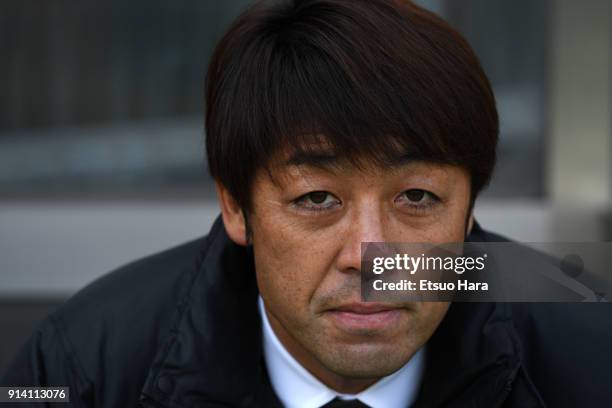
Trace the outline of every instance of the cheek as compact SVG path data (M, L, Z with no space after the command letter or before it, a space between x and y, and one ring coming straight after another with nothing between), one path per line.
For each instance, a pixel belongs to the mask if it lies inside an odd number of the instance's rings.
M413 327L414 332L418 334L417 338L412 339L413 341L417 341L419 346L425 343L433 334L444 318L450 306L450 302L422 302L416 314L416 320L414 323L415 327Z
M416 222L405 222L399 221L394 224L393 233L391 234L396 242L444 243L455 242L463 242L465 237L467 206L460 203L449 203L449 205L442 211L425 220L419 220Z
M440 223L440 237L433 241L440 242L464 242L465 234L467 219L467 214L468 204L463 202L457 201L448 209Z
M447 232L448 235L447 242L463 242L465 238L465 232L466 232L469 215L468 211L469 207L469 197L465 196L460 199L457 199L449 209L447 213L447 220L446 225L448 225Z
M445 210L436 215L423 230L424 235L422 242L440 243L457 242L463 242L465 238L465 232L467 227L468 215L469 197L461 195L457 195L451 201L447 203Z
M420 313L428 324L435 326L431 329L435 329L439 323L445 315L450 305L450 302L423 302L421 305Z
M253 246L257 279L260 292L268 304L280 313L295 315L306 312L313 294L331 267L333 256L328 245L322 245L327 240L319 234L309 234L296 226L283 221L282 216L253 219Z

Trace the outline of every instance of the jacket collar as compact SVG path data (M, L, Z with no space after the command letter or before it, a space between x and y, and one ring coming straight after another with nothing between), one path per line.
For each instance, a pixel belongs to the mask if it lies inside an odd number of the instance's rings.
M162 348L158 351L144 385L141 400L153 400L159 405L172 407L219 406L246 407L255 406L255 400L261 397L260 392L270 387L265 387L267 379L262 361L261 325L257 307L257 292L252 254L249 250L232 243L226 234L220 216L214 223L202 249L202 257L196 266L189 290L179 308L173 330Z
M219 216L215 222L202 249L202 257L193 271L190 287L186 289L184 300L178 305L173 329L154 359L142 390L141 403L151 402L158 406L179 407L218 407L223 406L240 407L281 406L269 382L262 355L261 323L257 307L257 292L252 252L230 242ZM516 337L512 328L510 307L506 304L478 303L454 303L428 344L426 368L416 407L442 406L452 401L466 401L465 406L495 406L504 395L520 366ZM486 241L486 234L476 222L468 239L472 241Z

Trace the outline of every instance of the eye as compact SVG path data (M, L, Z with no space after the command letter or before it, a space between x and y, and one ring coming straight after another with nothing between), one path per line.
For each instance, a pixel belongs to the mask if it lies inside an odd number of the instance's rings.
M420 189L412 189L404 191L400 195L396 200L397 203L408 208L418 210L427 210L439 203L440 199L434 194L428 191Z
M330 209L341 203L335 196L328 192L324 191L314 191L304 195L300 197L296 200L294 202L295 205L303 209L316 211L320 211Z

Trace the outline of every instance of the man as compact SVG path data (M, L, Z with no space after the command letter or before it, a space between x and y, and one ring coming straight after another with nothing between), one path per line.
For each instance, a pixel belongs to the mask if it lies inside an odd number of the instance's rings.
M361 242L418 242L435 243L504 240L481 229L472 216L474 200L489 181L494 165L499 122L490 85L470 47L461 36L438 17L410 3L393 0L286 0L256 3L238 18L218 45L209 66L206 95L207 160L216 184L222 214L206 237L131 264L104 277L80 292L43 322L10 367L1 384L17 386L69 386L73 406L220 407L288 407L353 406L390 407L534 407L607 406L611 401L612 387L603 370L610 369L608 309L597 305L543 305L433 302L367 303L360 296Z

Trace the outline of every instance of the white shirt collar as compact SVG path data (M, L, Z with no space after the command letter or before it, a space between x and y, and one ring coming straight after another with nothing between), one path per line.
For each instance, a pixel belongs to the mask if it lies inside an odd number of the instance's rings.
M365 390L355 395L340 394L326 386L305 369L284 347L272 329L266 314L263 299L259 296L259 309L262 320L264 356L271 383L275 392L286 408L318 408L335 398L357 398L372 408L409 407L415 400L424 371L424 346L399 370L392 374L383 378Z

